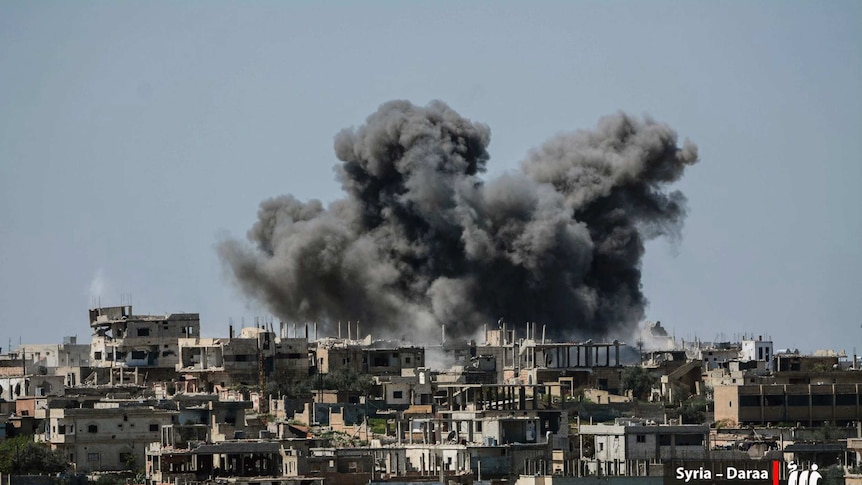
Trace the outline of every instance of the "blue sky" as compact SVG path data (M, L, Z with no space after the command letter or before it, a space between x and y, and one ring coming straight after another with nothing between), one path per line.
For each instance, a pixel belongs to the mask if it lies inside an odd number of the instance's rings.
M529 150L557 133L593 127L601 116L619 111L661 119L699 146L701 159L677 186L690 200L681 242L650 241L643 266L643 291L651 302L646 314L684 338L729 339L743 333L771 336L777 347L862 349L862 45L862 2L757 2L434 2L307 3L299 2L97 2L87 3L3 2L0 7L0 344L60 342L64 334L89 339L86 310L96 296L103 305L120 304L121 295L131 294L137 313L200 312L204 335L227 335L228 319L250 322L267 309L243 299L227 278L213 248L222 237L242 237L254 221L260 200L282 194L331 201L342 196L334 175L333 136L343 128L358 125L384 101L404 98L421 105L439 98L466 117L489 124L492 134L488 178L515 169Z

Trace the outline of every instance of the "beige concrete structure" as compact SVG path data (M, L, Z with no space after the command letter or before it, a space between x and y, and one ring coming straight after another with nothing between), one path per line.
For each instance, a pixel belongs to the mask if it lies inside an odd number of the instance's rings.
M382 341L373 341L368 337L362 341L358 341L339 339L328 339L318 341L314 352L317 371L323 374L334 372L343 369L349 369L355 372L369 374L375 376L400 376L404 370L411 369L415 370L425 366L425 351L424 347L408 346L402 346L398 342Z
M157 380L172 376L179 361L179 339L200 337L200 321L198 313L178 313L163 315L134 315L130 306L94 308L89 311L92 336L90 355L90 365L97 368L110 368L109 383L114 383L119 373L124 372L127 377L129 369L144 369L150 378Z
M155 408L148 406L132 406L127 403L121 407L121 403L103 403L95 408L49 409L45 432L41 437L52 449L61 451L64 457L76 464L76 471L80 472L125 470L143 466L145 462L145 450L149 443L159 441L161 427L171 424L178 412Z
M741 424L755 424L800 423L809 426L827 423L843 426L859 420L862 415L860 400L862 393L862 384L811 384L807 385L768 384L758 385L716 386L714 390L715 402L715 420Z

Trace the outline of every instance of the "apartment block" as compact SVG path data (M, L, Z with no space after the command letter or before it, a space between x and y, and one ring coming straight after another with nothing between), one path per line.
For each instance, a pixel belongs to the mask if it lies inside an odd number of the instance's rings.
M92 308L89 313L92 336L90 355L90 365L97 368L111 368L110 382L114 382L115 370L119 373L126 369L143 369L151 379L168 379L172 377L179 362L179 339L200 337L200 319L198 313L175 313L163 315L133 315L132 306L126 306Z
M862 413L860 398L862 391L862 384L767 384L718 386L714 387L715 411L715 420L743 424L756 424L801 423L808 426L827 424L842 426L858 421Z
M147 444L159 440L161 427L171 424L179 412L155 408L151 406L103 402L91 408L49 408L45 431L41 438L55 450L60 450L69 461L77 464L76 469L79 472L127 470L142 466L145 462L145 452Z

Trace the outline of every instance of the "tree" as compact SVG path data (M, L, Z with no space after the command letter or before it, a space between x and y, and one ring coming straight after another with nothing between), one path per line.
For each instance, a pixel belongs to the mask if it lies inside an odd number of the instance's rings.
M631 390L634 398L641 400L647 400L652 389L658 380L647 370L639 366L633 366L625 369L622 375L622 385L624 390Z
M702 396L694 396L682 402L674 409L668 411L668 417L675 418L681 418L685 424L696 424L705 423L707 414L710 407L711 402Z
M372 375L357 372L349 368L342 368L324 375L322 385L322 389L330 389L343 390L368 394L373 387L374 381Z
M58 473L67 469L68 465L59 451L51 451L47 444L34 442L32 435L24 435L0 441L0 473L23 475L34 474Z

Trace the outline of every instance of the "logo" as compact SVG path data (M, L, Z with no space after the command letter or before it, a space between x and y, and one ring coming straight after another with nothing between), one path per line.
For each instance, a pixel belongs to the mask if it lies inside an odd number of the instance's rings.
M788 467L789 472L788 479L788 485L817 485L822 476L818 471L818 465L815 464L811 465L811 470L799 470L798 465L794 462L789 462Z

